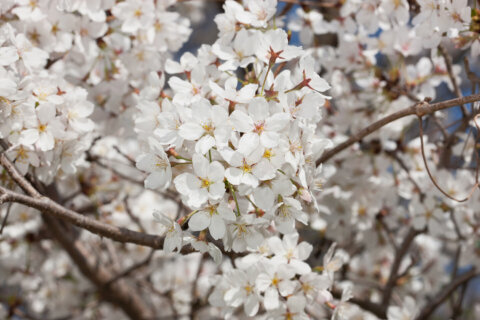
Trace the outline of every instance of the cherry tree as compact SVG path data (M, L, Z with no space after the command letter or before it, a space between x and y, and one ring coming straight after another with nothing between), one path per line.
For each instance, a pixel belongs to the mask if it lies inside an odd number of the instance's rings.
M480 107L480 1L454 0L228 0L224 1L180 0L6 0L0 2L0 290L0 317L8 319L431 319L479 319L480 301L474 280L480 275L479 155ZM191 44L201 23L216 29L216 39L196 47Z

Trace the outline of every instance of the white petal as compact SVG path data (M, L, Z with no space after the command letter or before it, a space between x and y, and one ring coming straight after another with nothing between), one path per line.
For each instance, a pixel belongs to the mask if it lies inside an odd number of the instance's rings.
M199 124L192 122L188 122L180 126L179 131L179 135L183 138L189 140L195 140L201 137L202 135L205 131Z
M258 135L258 134L251 132L244 134L241 138L239 142L238 149L238 151L244 155L248 155L254 150L258 147L260 139Z
M188 223L189 227L192 231L201 231L203 230L209 226L211 221L211 217L209 213L202 211L198 211L200 212L195 213L190 219Z
M211 236L216 240L222 238L225 234L226 229L224 220L220 217L217 215L213 215L211 221L211 223L209 229Z
M265 292L264 305L267 310L271 310L275 309L279 307L279 303L278 292L276 288L274 287L269 287Z
M225 176L230 183L234 185L238 185L241 183L242 179L243 172L241 169L235 168L228 168L225 172Z
M230 119L233 125L235 130L239 132L248 132L252 130L254 126L253 127L253 122L251 118L248 115L241 111L237 110L236 110L230 115Z
M202 155L195 153L192 159L194 171L197 176L203 178L207 178L208 174L209 165L209 161Z

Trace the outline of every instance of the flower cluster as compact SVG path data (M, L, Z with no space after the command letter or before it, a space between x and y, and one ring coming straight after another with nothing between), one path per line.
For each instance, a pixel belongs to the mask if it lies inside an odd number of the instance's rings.
M426 319L438 298L453 296L457 289L451 287L479 268L480 215L474 210L479 206L478 185L478 101L449 113L442 111L401 118L373 130L371 124L398 111L477 92L480 49L480 11L466 0L374 0L304 1L300 6L275 0L225 0L215 18L202 14L221 6L201 1L151 0L7 0L0 3L0 141L2 152L38 191L69 212L78 228L62 221L58 225L45 223L49 216L23 204L11 203L3 188L18 191L4 168L0 172L0 281L7 286L8 300L0 296L0 317L121 319L120 307L130 318L181 317L244 319ZM218 31L217 38L189 53L191 43L209 37L198 30L184 48L196 24L209 20ZM457 301L444 306L456 316L466 309L461 290ZM81 230L83 221L93 222L95 234ZM54 238L67 249L63 254L53 242ZM152 246L151 254L138 244ZM53 228L64 230L63 239ZM342 148L348 138L356 140Z
M153 87L159 83L158 77L151 73L152 90L146 88L148 95L141 91L136 122L136 130L146 143L149 151L137 158L137 168L150 173L144 183L146 187L161 190L169 187L173 176L173 184L187 206L194 210L183 223L193 232L207 232L215 240L222 240L225 248L239 252L257 248L268 234L294 234L296 222L308 224L308 210L315 210L314 191L316 171L315 160L330 144L329 140L316 134L317 125L321 118L321 109L328 97L321 93L331 87L313 69L313 60L301 48L288 44L288 34L283 29L267 28L272 18L268 1L257 4L253 12L229 0L225 5L226 12L216 18L221 36L212 47L203 45L196 57L186 52L178 63L167 61L167 72L175 74L167 81L172 91L171 96ZM242 65L248 73L245 80L238 79L235 73ZM233 19L228 24L244 26L233 32L228 32L226 19ZM282 68L281 64L293 61L292 70ZM250 49L245 47L245 43L256 43L255 47ZM246 26L263 27L264 31ZM236 14L247 20L237 20ZM233 52L225 49L233 46Z

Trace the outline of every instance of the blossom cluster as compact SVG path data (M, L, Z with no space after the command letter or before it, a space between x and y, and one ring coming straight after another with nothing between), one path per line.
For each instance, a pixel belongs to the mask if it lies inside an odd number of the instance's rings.
M0 295L0 317L15 316L35 318L69 317L119 319L125 316L112 306L101 303L98 290L106 290L125 279L153 311L175 318L344 319L416 319L430 300L465 269L479 267L480 219L477 209L480 197L468 189L479 184L474 173L478 154L476 112L479 102L462 106L462 119L449 123L456 114L443 112L422 116L422 131L412 118L404 117L363 138L333 158L319 164L329 150L377 120L421 101L440 100L475 92L480 52L480 11L466 0L351 0L280 6L277 0L227 0L213 20L219 33L211 45L202 43L195 53L182 49L193 31L191 26L205 18L201 1L151 0L9 0L0 2L0 137L3 150L21 174L54 193L56 201L103 224L132 229L162 237L162 249L148 253L142 246L115 243L82 230L70 232L104 268L113 270L111 279L100 289L85 281L82 272L46 235L39 211L17 203L2 205L0 237L0 281L8 286L8 302ZM0 186L14 189L7 172L1 171ZM468 201L454 201L468 195Z

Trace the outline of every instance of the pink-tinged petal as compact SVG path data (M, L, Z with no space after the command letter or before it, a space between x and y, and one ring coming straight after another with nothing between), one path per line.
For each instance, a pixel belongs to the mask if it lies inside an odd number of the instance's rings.
M189 228L193 231L201 231L205 229L209 226L211 222L211 218L210 214L204 211L200 211L196 213L190 218L190 219L188 223Z

